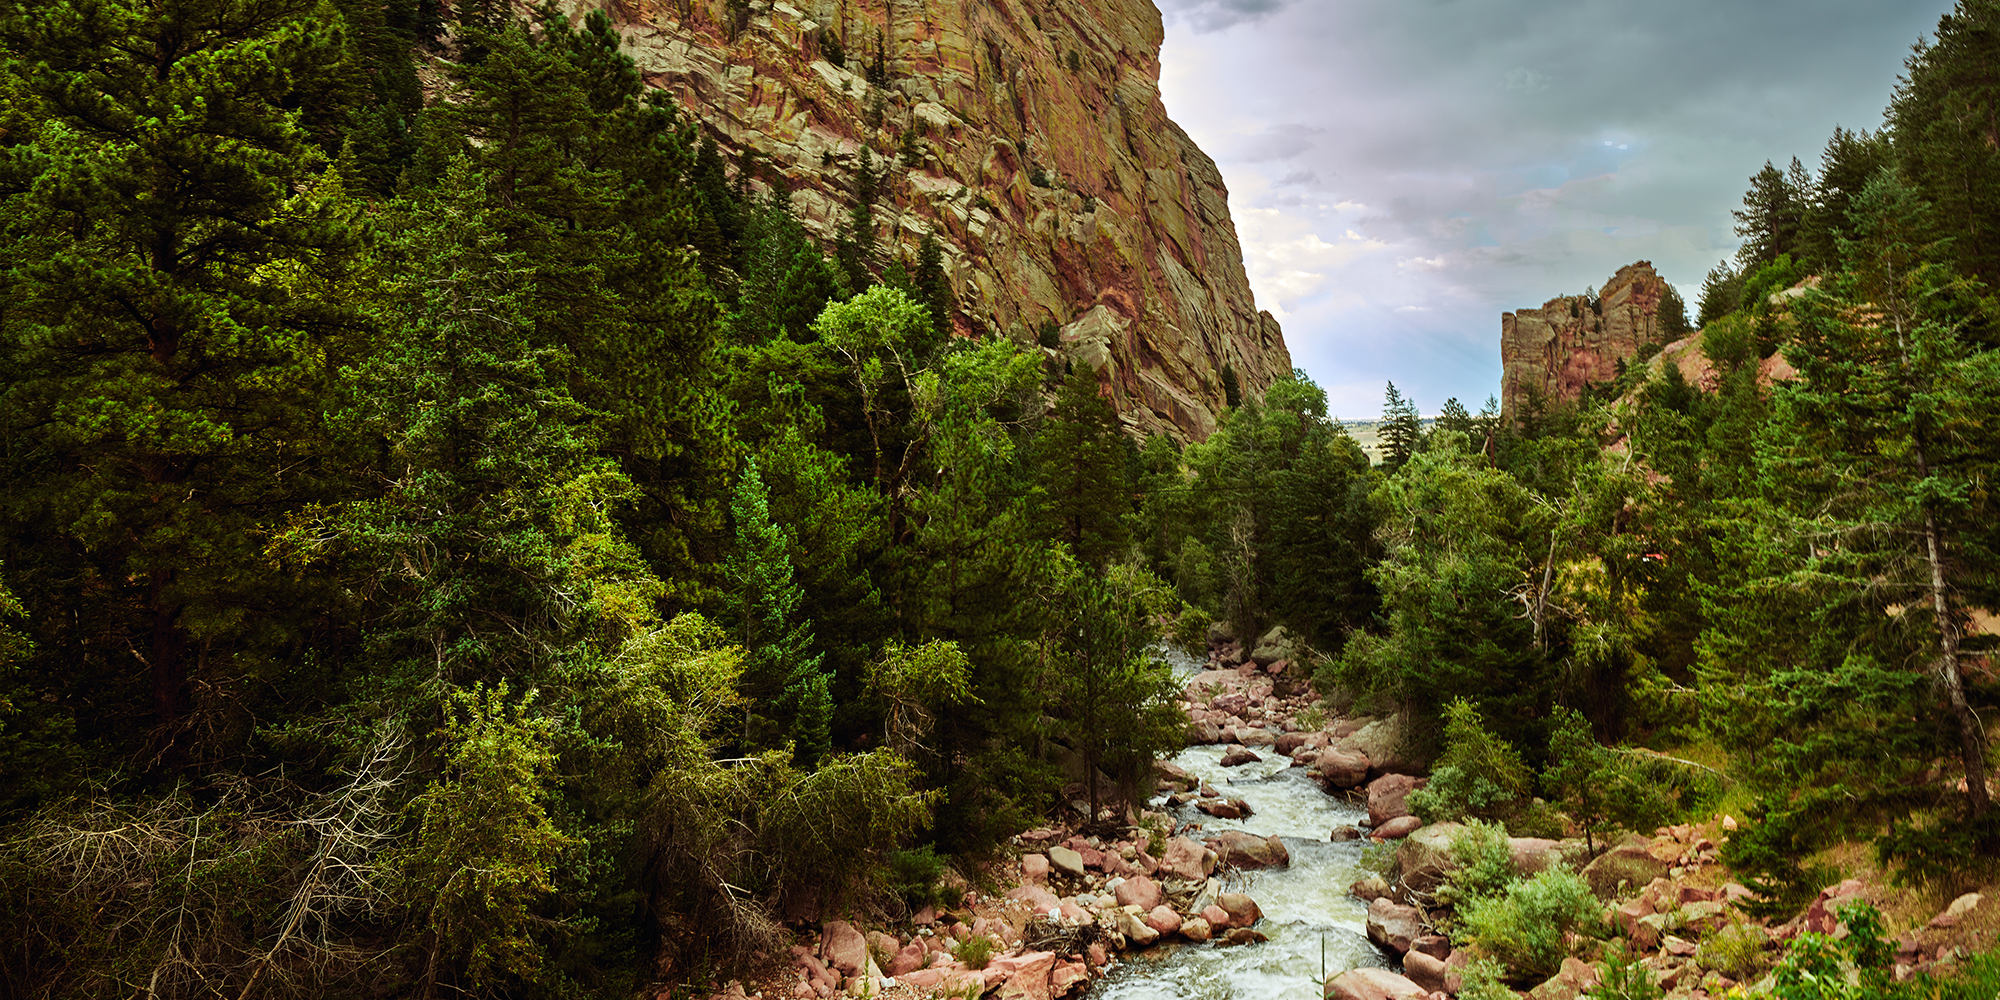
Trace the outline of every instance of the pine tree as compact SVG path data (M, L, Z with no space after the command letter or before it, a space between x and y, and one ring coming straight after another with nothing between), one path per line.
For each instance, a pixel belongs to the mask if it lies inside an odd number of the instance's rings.
M1850 667L1871 658L1885 670L1906 662L1926 663L1948 707L1940 728L1956 734L1959 759L1968 783L1967 812L1976 817L1988 810L1983 730L1966 698L1961 648L1968 595L1991 585L1993 527L1976 499L1997 458L1991 429L2000 419L2000 354L1966 336L1968 327L1989 322L1971 289L1936 263L1927 203L1886 171L1868 184L1854 202L1853 220L1859 238L1846 244L1849 272L1803 308L1795 346L1787 352L1803 378L1776 389L1778 440L1766 464L1771 490L1799 506L1809 557L1800 571L1820 587L1841 582L1825 599L1876 607L1893 602L1894 629L1846 655Z
M1850 215L1855 197L1891 160L1892 152L1886 131L1871 134L1865 130L1856 132L1837 127L1822 154L1820 172L1816 187L1818 196L1806 214L1800 257L1807 263L1811 273L1826 274L1841 267L1843 259L1840 243L1855 237Z
M1080 562L1098 572L1130 546L1124 519L1133 507L1125 472L1125 449L1116 411L1101 394L1099 377L1088 365L1078 364L1063 383L1050 416L1036 440L1041 449L1039 474L1055 539L1067 545Z
M1405 398L1390 381L1386 387L1384 408L1379 433L1383 458L1382 463L1387 470L1393 472L1401 468L1422 445L1422 428L1420 415L1414 402Z
M189 669L197 661L227 675L237 658L272 663L250 647L285 642L303 599L258 553L261 532L316 496L326 444L316 414L345 313L321 287L336 279L352 245L336 179L313 176L323 159L296 103L343 65L341 25L308 1L174 0L165 3L9 4L0 10L10 140L0 159L6 201L0 213L0 352L0 409L12 434L8 535L38 542L10 559L31 610L46 596L31 568L55 558L85 632L47 650L101 666L107 699L123 699L137 673L144 707L102 713L150 716L171 760L187 720Z
M1933 224L1955 239L1949 250L1969 272L1990 283L2000 279L2000 225L1990 207L2000 201L2000 151L1994 140L2000 133L2000 82L1991 69L2000 57L2000 4L1990 0L1961 0L1953 12L1941 17L1933 41L1918 48L1906 61L1906 72L1895 91L1884 118L1900 173L1937 206Z
M1706 274L1702 287L1696 323L1698 328L1706 329L1717 320L1735 311L1741 298L1741 292L1745 274L1732 268L1725 262L1720 262Z
M1748 272L1782 254L1798 251L1804 222L1812 197L1810 182L1798 160L1794 157L1789 173L1780 171L1769 162L1751 179L1751 187L1744 197L1744 208L1731 213L1736 221L1735 232L1746 239L1738 251L1737 258L1742 268Z
M812 624L799 613L805 595L795 579L791 553L796 541L790 529L771 522L768 495L754 460L747 462L731 505L737 544L724 572L730 584L728 606L739 635L749 650L750 661L741 678L742 693L747 697L745 742L752 746L769 745L777 733L792 741L796 761L810 768L829 750L832 709L830 678L821 668L821 655L812 652ZM759 705L772 714L775 732L757 732L748 714Z
M919 298L932 313L936 330L940 338L949 335L956 303L949 276L944 266L942 247L934 232L927 232L920 245L914 278Z

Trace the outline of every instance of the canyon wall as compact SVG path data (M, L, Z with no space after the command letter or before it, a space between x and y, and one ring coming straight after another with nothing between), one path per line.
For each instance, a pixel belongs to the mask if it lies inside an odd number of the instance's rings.
M1618 361L1630 361L1644 345L1665 340L1658 313L1668 287L1646 260L1620 268L1593 301L1581 295L1552 298L1540 308L1502 314L1501 349L1503 369L1502 414L1513 422L1537 395L1547 403L1575 402L1589 383L1607 381L1616 377Z
M957 298L956 331L1036 343L1046 326L1058 329L1057 351L1097 369L1129 430L1199 439L1210 433L1223 406L1225 366L1253 397L1292 368L1278 323L1255 306L1216 165L1166 115L1158 87L1162 16L1147 0L572 0L571 14L602 8L612 17L645 78L703 121L733 163L754 150L762 176L789 189L796 214L828 244L850 216L851 192L865 148L877 170L893 165L874 214L885 256L912 262L926 232L940 237Z

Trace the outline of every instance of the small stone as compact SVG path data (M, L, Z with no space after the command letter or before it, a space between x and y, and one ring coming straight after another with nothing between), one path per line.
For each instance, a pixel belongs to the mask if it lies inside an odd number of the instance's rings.
M1048 850L1048 862L1056 868L1077 878L1082 878L1085 873L1084 859L1078 851L1065 846L1054 846Z
M1025 881L1036 882L1041 882L1046 879L1050 871L1050 860L1048 856L1038 853L1022 855L1021 862L1022 875Z

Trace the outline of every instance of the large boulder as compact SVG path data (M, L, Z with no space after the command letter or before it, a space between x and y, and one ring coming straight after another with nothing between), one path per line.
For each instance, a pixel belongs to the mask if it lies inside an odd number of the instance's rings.
M1594 987L1598 980L1597 972L1592 966L1573 957L1565 958L1558 974L1532 989L1528 995L1531 1000L1574 1000Z
M857 975L866 969L871 961L865 936L846 920L832 920L822 926L820 957L827 966L846 976Z
M1200 880L1213 873L1219 860L1218 856L1201 843L1185 836L1178 836L1168 842L1164 856L1159 860L1159 873L1162 877L1190 881Z
M1151 945L1159 939L1159 933L1151 927L1130 906L1113 911L1113 929L1124 936L1131 944L1142 947Z
M1337 750L1362 753L1371 763L1373 774L1420 770L1422 762L1405 750L1403 729L1398 717L1391 716L1376 720L1334 744Z
M1045 854L1035 853L1022 855L1021 862L1021 868L1024 881L1033 882L1041 882L1045 881L1050 871L1049 859Z
M1148 911L1162 903L1164 899L1163 891L1153 879L1144 875L1137 875L1123 881L1114 891L1114 897L1119 907L1136 906L1142 911Z
M1220 759L1220 766L1226 768L1235 767L1256 762L1261 762L1262 757L1243 746L1231 746Z
M1227 925L1237 928L1250 927L1263 917L1261 909L1251 896L1240 893L1220 893L1216 899L1216 904L1227 916ZM1215 923L1211 917L1211 924Z
M1223 865L1244 869L1259 869L1273 867L1289 867L1289 852L1277 836L1262 837L1242 831L1225 831L1207 842L1209 848L1215 852Z
M1147 925L1163 936L1173 934L1179 931L1183 922L1181 917L1165 904L1154 907L1143 917Z
M1420 1000L1430 992L1404 976L1380 968L1360 968L1345 971L1329 978L1324 987L1323 996L1328 1000Z
M1218 743L1222 741L1221 728L1214 720L1204 719L1190 723L1189 731L1189 739L1191 743L1206 745Z
M1058 845L1048 849L1048 858L1053 867L1076 878L1084 878L1086 869L1086 861L1079 851L1067 846Z
M1156 788L1174 791L1186 791L1194 789L1199 783L1198 777L1180 765L1168 760L1155 760L1152 767L1153 775Z
M1325 789L1350 789L1361 785L1370 771L1371 763L1367 755L1351 750L1330 749L1321 752L1314 764L1308 769L1308 775Z
M885 973L892 977L898 977L922 968L928 963L929 953L921 938L914 938L909 944L897 950L891 959Z
M1668 873L1668 865L1651 854L1643 843L1627 842L1611 848L1584 867L1581 874L1598 898L1608 900L1619 895L1621 885L1633 888L1644 886Z
M1450 852L1453 841L1465 828L1459 823L1444 822L1427 825L1410 834L1401 841L1397 853L1398 870L1403 883L1418 892L1429 892L1439 885L1451 868Z
M1080 984L1087 984L1090 979L1089 968L1084 962L1072 959L1059 959L1050 973L1049 984L1050 997L1060 998L1067 995Z
M1519 875L1530 876L1558 865L1573 866L1588 857L1586 845L1581 841L1518 837L1508 839L1512 866Z
M1182 936L1191 941L1202 942L1209 940L1212 935L1212 928L1207 920L1199 916L1193 916L1182 921L1179 931Z
M1007 892L1005 898L1027 902L1036 912L1045 914L1049 911L1060 907L1060 900L1048 889L1041 885L1029 883L1014 887Z
M1379 826L1390 820L1411 814L1407 802L1409 794L1427 783L1426 779L1404 774L1388 774L1377 778L1367 786L1367 797L1370 825Z
M1421 819L1412 815L1405 815L1388 821L1373 829L1371 837L1378 841L1401 839L1416 831L1424 825Z
M1201 811L1223 819L1239 819L1254 812L1242 798L1223 799L1219 798L1204 798L1197 801L1196 805Z
M1004 973L1004 980L1000 983L996 995L1001 1000L1052 1000L1049 980L1057 962L1057 957L1053 952L1039 951L999 957L990 961L987 970L989 978L996 969Z
M1260 667L1266 667L1275 662L1283 660L1291 660L1296 658L1296 639L1283 625L1273 627L1258 639L1250 654L1250 659Z
M1404 975L1429 993L1445 992L1445 960L1412 949L1403 956Z
M1416 907L1397 903L1386 897L1373 900L1368 907L1366 922L1367 935L1370 940L1399 956L1410 951L1412 942L1425 933L1421 911Z

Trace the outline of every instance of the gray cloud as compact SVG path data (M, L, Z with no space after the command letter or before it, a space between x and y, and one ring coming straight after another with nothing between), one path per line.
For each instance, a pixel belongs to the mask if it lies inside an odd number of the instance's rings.
M1875 128L1911 43L1949 9L1951 0L1770 0L1697 0L1643 6L1624 0L1406 0L1377 4L1269 0L1168 0L1163 87L1170 112L1222 164L1260 305L1279 313L1297 361L1327 384L1366 388L1391 378L1431 408L1448 396L1479 400L1498 385L1498 314L1602 282L1621 264L1650 258L1691 300L1705 271L1736 246L1728 214L1764 160L1814 162L1835 125Z
M1184 23L1198 33L1213 33L1242 23L1263 20L1295 0L1161 0L1159 5L1163 13L1169 20Z

